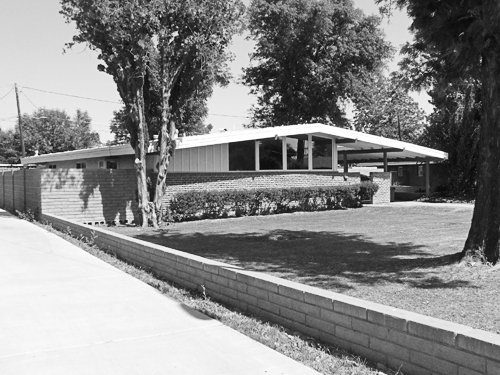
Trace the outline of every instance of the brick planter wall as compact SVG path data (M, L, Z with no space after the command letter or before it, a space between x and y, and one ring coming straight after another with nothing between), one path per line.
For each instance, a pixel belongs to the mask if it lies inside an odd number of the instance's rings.
M114 253L124 260L150 269L160 276L187 288L198 289L203 285L211 298L236 307L244 311L339 347L408 375L457 375L500 374L500 335L394 308L331 292L240 268L114 233L80 224L51 215L44 215L44 219L52 223L54 227L63 230L70 228L73 235L90 237L94 232L97 245Z

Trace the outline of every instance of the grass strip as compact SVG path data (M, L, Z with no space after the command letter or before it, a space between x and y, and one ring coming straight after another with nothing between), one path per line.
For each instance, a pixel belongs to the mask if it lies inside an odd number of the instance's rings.
M225 325L277 351L282 354L315 370L325 375L374 375L389 374L404 375L400 372L395 372L379 364L378 369L375 364L353 355L341 349L324 345L313 339L288 330L281 326L263 321L255 317L245 315L240 312L212 300L204 293L184 289L155 275L149 270L124 261L115 256L101 249L90 240L82 236L74 238L70 233L58 231L49 224L34 222L38 226L62 238L103 261L155 288L163 294L172 298L219 321Z

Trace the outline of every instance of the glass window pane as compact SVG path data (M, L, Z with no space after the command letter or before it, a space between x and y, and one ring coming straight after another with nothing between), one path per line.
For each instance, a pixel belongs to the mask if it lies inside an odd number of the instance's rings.
M287 169L291 170L304 169L308 169L308 152L309 154L307 135L301 135L299 136L290 136L286 138L287 146Z
M260 170L283 170L282 141L279 137L276 141L273 137L272 139L264 139L259 142L259 154Z
M333 168L332 157L332 141L333 140L314 136L312 138L313 169L327 169L331 170Z
M246 141L240 142L229 143L229 171L255 171L255 145L254 141Z

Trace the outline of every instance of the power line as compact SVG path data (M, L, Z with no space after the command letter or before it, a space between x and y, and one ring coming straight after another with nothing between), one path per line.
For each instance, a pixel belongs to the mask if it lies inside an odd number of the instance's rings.
M7 94L6 94L2 97L0 99L1 100L5 98L7 96L12 92L14 88L11 88L11 90L9 90Z
M88 100L103 102L117 104L124 104L120 102L111 101L100 99L85 97L81 96L62 93L45 90L29 87L24 86L23 88L26 89L42 92L47 93L64 96L71 97ZM230 115L222 114L212 114L210 113L207 115L212 116L226 117L237 118L243 118L248 119L251 117L247 116ZM26 94L22 93L26 96L27 98ZM38 109L36 106L34 107ZM30 102L34 105L31 101Z
M39 110L39 109L29 98L24 92L25 91L21 91L21 92L36 109Z
M47 93L64 96L71 97L88 100L117 104L121 104L123 103L111 101L86 97L68 94L61 93L44 90L28 87L25 86L22 88L27 89L42 92Z

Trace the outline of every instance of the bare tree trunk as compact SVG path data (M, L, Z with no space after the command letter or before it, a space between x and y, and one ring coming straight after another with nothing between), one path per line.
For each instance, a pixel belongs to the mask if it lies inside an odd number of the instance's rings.
M498 243L500 238L500 86L499 82L500 72L500 44L492 35L484 45L489 43L482 55L482 103L483 109L481 123L480 144L476 201L470 230L462 253L462 257L470 250L482 249L488 261L494 264L498 261L499 255ZM498 16L499 10L495 0L485 1L483 12L487 29L494 29L494 23Z
M155 213L150 204L148 194L146 169L147 171L146 159L147 147L149 143L149 137L144 117L144 111L142 85L136 88L135 109L137 117L137 130L137 141L135 147L135 164L137 180L139 207L141 211L142 222L141 223L142 227L148 227L148 220L152 220L155 225L156 223L155 218L150 216Z

